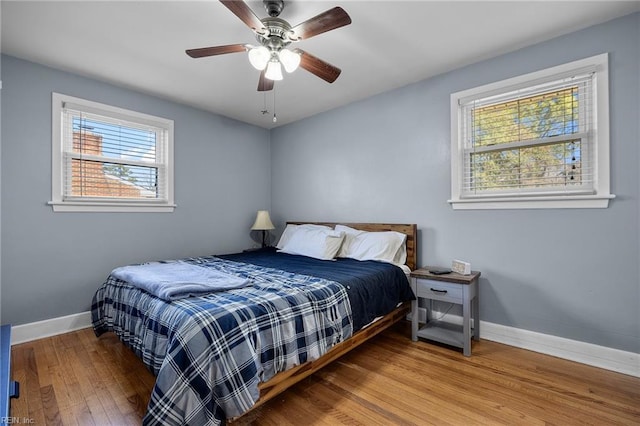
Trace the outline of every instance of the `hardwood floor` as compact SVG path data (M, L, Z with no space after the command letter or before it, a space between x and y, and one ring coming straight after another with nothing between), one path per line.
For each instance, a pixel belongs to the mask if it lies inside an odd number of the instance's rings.
M472 357L465 357L457 350L425 342L411 342L409 324L403 323L395 326L233 423L244 425L354 425L401 424L405 425L540 424L583 425L640 424L640 379L488 341L474 342ZM80 331L17 345L12 348L12 378L20 382L20 398L11 401L12 416L25 423L40 425L139 425L155 379L141 362L110 332L97 339L90 328Z

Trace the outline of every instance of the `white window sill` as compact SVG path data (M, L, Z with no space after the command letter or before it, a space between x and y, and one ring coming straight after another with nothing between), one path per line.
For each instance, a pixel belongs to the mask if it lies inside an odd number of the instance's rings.
M453 199L448 201L452 206L454 210L506 209L538 209L583 208L607 208L610 200L616 197L612 194L607 195L563 196L529 197L507 198L486 198L464 199Z
M99 203L77 202L55 202L51 201L47 203L52 206L54 212L123 212L127 213L136 212L148 213L152 212L161 213L168 213L173 212L176 206L175 204L158 204L136 203L115 203L103 202Z

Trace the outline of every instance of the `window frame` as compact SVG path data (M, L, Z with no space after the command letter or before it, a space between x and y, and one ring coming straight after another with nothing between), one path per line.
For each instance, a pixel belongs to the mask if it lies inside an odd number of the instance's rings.
M71 96L52 92L52 199L48 204L52 206L54 212L173 212L175 207L174 200L174 154L173 150L174 122L171 120ZM65 165L65 150L63 133L64 107L67 103L84 112L101 115L110 119L121 119L135 123L150 125L161 129L166 132L166 137L160 143L164 144L162 149L166 158L161 162L165 168L166 199L101 199L94 197L74 197L74 199L65 199L64 189L65 183L64 169Z
M609 200L616 197L610 193L609 122L608 64L608 53L598 55L504 80L457 92L451 94L451 197L448 201L454 209L528 209L551 208L608 208ZM497 96L518 90L523 90L542 84L566 78L588 72L594 72L592 84L593 96L593 129L590 135L593 149L592 156L594 171L593 192L589 194L579 193L582 191L562 191L544 190L535 192L523 190L518 193L498 194L480 194L472 196L465 195L463 191L463 174L465 170L465 148L462 128L465 122L464 104L471 100Z

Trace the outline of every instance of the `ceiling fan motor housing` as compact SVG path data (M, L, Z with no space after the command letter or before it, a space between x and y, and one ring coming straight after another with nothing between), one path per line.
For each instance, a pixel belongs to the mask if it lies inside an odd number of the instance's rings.
M291 43L291 41L288 37L291 31L291 27L289 23L279 18L272 17L262 19L263 24L268 30L267 34L263 35L257 33L256 38L261 44L277 51L285 47Z

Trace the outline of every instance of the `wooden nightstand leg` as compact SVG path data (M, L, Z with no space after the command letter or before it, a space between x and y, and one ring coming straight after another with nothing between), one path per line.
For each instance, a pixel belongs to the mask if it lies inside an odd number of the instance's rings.
M469 299L469 288L470 287L466 286L463 291L463 353L466 357L471 355L471 333L470 326L471 302Z
M418 322L419 317L418 306L418 302L419 301L415 300L411 302L412 311L411 316L411 327L412 339L413 341L417 341L418 339L417 335L419 323Z
M411 329L412 337L413 342L418 340L417 334L419 325L418 321L419 319L419 298L417 298L411 302L412 311L411 314ZM410 281L411 285L414 295L417 295L417 281L414 277Z
M473 308L474 328L474 340L479 341L480 339L480 331L479 308L479 298L476 291L476 296L473 300L472 304Z

